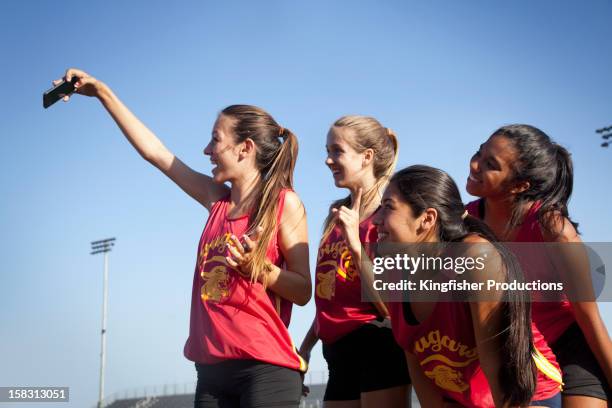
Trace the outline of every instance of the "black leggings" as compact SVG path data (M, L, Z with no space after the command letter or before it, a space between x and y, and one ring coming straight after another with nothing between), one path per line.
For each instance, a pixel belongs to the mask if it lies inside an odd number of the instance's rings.
M297 408L300 402L302 387L302 381L299 372L291 369L253 360L229 360L221 363L208 365L196 364L196 368L198 377L195 395L194 408L246 408L269 407Z
M612 391L609 386L606 378L596 358L592 352L578 324L574 323L569 327L551 347L562 370L564 386L563 389L563 396L579 395L592 397L608 401L612 401Z

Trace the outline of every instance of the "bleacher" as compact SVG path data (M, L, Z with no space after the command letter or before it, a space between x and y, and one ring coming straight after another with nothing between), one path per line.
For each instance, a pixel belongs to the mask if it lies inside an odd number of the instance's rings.
M196 386L195 382L180 384L168 384L121 391L111 395L109 395L104 406L106 408L193 408L194 402L194 394ZM327 371L316 371L307 373L304 383L308 386L310 391L307 397L302 399L300 408L322 408L327 379ZM420 405L413 390L411 397L412 403L412 408L419 408Z
M117 400L110 404L105 406L105 408L193 408L194 402L194 394L180 394L178 395L154 396L139 398L134 398Z

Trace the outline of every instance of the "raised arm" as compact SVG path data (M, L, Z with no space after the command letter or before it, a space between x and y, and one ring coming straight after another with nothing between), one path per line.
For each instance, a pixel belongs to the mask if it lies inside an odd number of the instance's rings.
M337 222L340 226L344 237L352 256L353 263L359 273L362 286L367 292L372 303L381 317L389 317L388 309L377 291L373 287L374 276L373 272L372 262L367 255L360 240L359 231L359 222L360 224L359 210L361 203L362 189L359 189L355 196L355 200L350 208L342 206L338 209L331 209Z
M208 176L195 171L185 164L166 148L159 138L144 125L120 100L107 85L83 71L75 69L67 69L64 80L69 81L74 77L78 78L76 85L76 93L87 96L98 98L114 120L127 139L143 158L155 166L173 181L191 197L210 210L212 204L230 191L227 186L213 182L212 178ZM53 83L59 83L59 79Z

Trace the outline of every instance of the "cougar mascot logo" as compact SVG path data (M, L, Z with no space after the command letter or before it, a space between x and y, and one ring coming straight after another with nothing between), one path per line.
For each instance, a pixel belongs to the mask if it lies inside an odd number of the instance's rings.
M316 291L316 295L320 298L330 300L334 296L335 290L335 281L336 265L335 261L328 261L320 264L319 267L332 266L332 269L328 270L328 272L319 272L316 274L317 280Z
M214 256L206 262L212 262L216 261L220 264L216 266L209 272L202 271L200 274L205 283L201 286L201 297L203 301L213 301L218 302L229 295L228 284L228 278L227 267L225 264L225 258L222 256Z
M462 392L469 388L469 387L466 383L462 381L462 374L447 366L441 365L437 365L430 371L425 371L425 373L429 378L434 380L437 386L446 390L457 392Z

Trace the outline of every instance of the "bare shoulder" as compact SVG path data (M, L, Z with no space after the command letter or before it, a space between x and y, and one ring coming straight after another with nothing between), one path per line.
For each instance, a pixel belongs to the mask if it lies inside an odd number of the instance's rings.
M283 211L281 218L281 222L293 219L297 216L299 219L305 212L304 206L298 195L293 190L288 190L285 194L284 204Z
M469 244L466 249L467 255L473 256L487 254L487 256L499 256L498 250L493 243L481 236L477 234L470 234L463 239L463 244Z
M558 211L550 211L545 213L542 219L541 232L546 242L579 242L580 239L574 226L568 218L564 216Z
M489 243L491 242L489 241L483 237L477 234L468 234L463 240L464 243L480 243L484 244Z
M481 236L476 234L470 234L463 239L463 245L467 244L463 255L475 259L481 258L482 259L486 259L485 266L489 272L502 270L502 259L499 251L495 244Z

